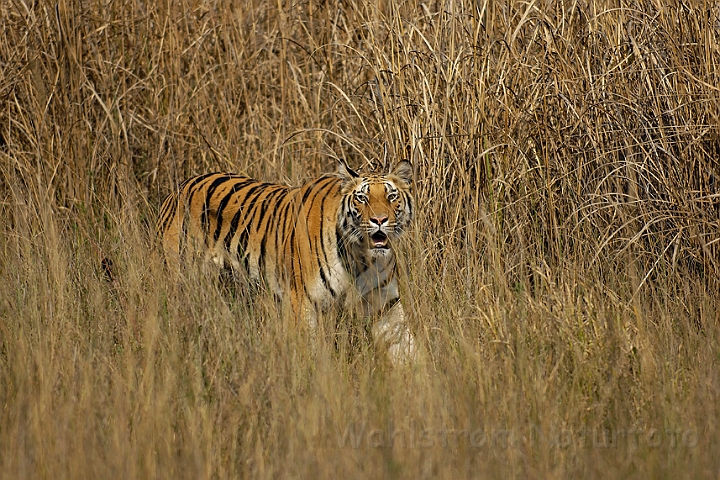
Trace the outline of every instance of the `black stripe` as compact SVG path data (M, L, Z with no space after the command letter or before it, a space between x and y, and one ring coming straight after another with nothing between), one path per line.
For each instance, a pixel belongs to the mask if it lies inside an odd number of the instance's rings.
M295 273L294 265L295 249L294 238L295 232L295 228L292 228L290 232L290 236L289 240L290 244L290 266L289 270L290 276L290 289L297 291L297 281Z
M240 249L242 245L245 269L249 272L249 256L247 250L247 246L252 228L257 224L253 221L254 213L259 206L267 200L267 196L260 205L257 202L259 198L263 195L268 187L272 186L272 184L263 183L255 187L251 190L261 190L249 202L246 219L241 228L241 235L238 243L237 254L240 255ZM249 192L246 201L250 194Z
M245 206L240 206L231 221L231 226L223 241L225 246L226 250L230 251L230 246L238 228L241 216L246 213L248 209L252 208L256 200L262 193L262 191L260 192L251 199L250 198L254 193L263 188L264 184L258 183L247 192L244 199Z
M306 191L303 196L300 203L301 205L304 204L307 199L309 195L315 191L315 188L322 182L329 179L335 179L335 177L323 176L316 180L308 186Z
M324 202L327 197L325 194L322 198L320 208L319 241L320 245L318 245L318 239L311 243L315 250L315 261L319 271L320 278L325 289L329 291L334 298L336 296L335 292L330 287L323 266L320 255L324 255L324 247L322 237L322 231L324 223ZM313 198L313 202L320 193L319 193ZM325 255L325 263L327 263L327 259Z
M222 199L219 203L216 213L217 223L215 231L213 235L213 243L218 241L223 225L223 212L230 200L243 188L255 182L254 180L247 178L233 185L230 190Z
M291 284L291 288L294 288L297 292L297 281L294 268L294 259L296 255L296 250L294 241L296 228L294 226L290 231L290 236L289 240L290 244L290 266ZM298 261L302 268L302 263L299 258Z
M308 196L312 193L314 188L320 180L317 180L305 188L307 189L306 190L301 199L300 204L301 206L305 202Z
M272 205L273 200L280 190L274 189L273 191L267 194L267 195L261 204L261 207L259 215L259 220L255 223L257 223L258 232L261 227L267 213L268 208Z
M274 210L274 216L277 220L276 219L275 232L275 243L278 244L279 236L281 229L281 227L284 232L285 224L286 214L289 207L292 202L288 197L290 189L284 189L279 196L277 200L278 209ZM285 203L283 206L283 201Z
M164 206L162 217L162 232L166 231L173 219L177 213L177 210L179 198L179 192L169 194L165 201Z
M336 240L339 254L344 266L348 272L357 278L358 268L355 261L353 262L348 248L349 246L346 236L349 232L345 231L350 229L347 225L349 221L347 215L349 209L348 204L352 201L348 195L342 198L341 205L337 213L338 217L338 222L336 230Z
M288 198L281 216L282 222L282 229L279 236L283 239L283 246L284 244L284 240L287 228L288 222L292 220L289 214L290 207L295 204L295 200L294 196L287 195L291 198Z
M254 225L256 227L256 231L258 231L264 217L264 212L268 201L273 192L267 194L267 191L273 185L269 184L262 184L262 189L252 200L249 207L247 218L247 227L250 231ZM258 208L261 208L259 213L260 217L256 222L255 213ZM266 195L260 203L257 203L259 199L264 193Z
M176 213L177 203L177 198L172 193L165 201L162 209L158 224L158 229L159 233L163 233L167 231L168 226L174 217Z
M301 210L306 201L309 205L305 210L301 220L306 222L306 232L310 246L310 255L317 258L308 260L315 261L320 271L320 277L324 285L326 290L330 290L327 285L327 280L320 264L319 256L312 254L317 252L317 242L313 242L311 233L308 228L307 224L308 220L307 214L312 208L314 202L327 185L320 185L321 181L328 178L324 177L315 182L314 181L312 188L305 192L301 205ZM311 200L310 197L311 193L313 194ZM321 217L322 215L322 207L321 209ZM303 273L301 267L301 275Z
M210 173L204 174L189 178L181 183L178 188L178 192L183 191L186 187L192 189L196 185L206 179L212 176L217 175L217 172Z
M286 190L282 200L281 201L285 200L286 202L281 213L280 212L278 223L275 229L275 244L278 258L284 258L284 252L285 242L284 242L286 226L288 219L288 211L294 202L292 197L289 198L289 190ZM280 271L283 275L285 272L284 265L280 267ZM285 277L283 276L282 280L284 281Z
M204 183L211 175L203 175L202 177L199 177L192 182L188 184L184 191L188 192L187 198L185 201L187 209L191 209L192 204L194 197L198 191L204 187ZM182 194L178 197L182 202ZM216 175L218 174L211 174Z
M326 288L328 289L333 297L336 297L336 293L332 287L327 281L322 262L318 261L319 270L321 279ZM323 227L324 219L321 219L320 236L320 249L323 256L324 261L324 265L328 265L327 255L325 249L323 231ZM318 259L319 261L319 254Z
M328 261L324 237L325 211L325 202L331 197L330 193L335 185L330 183L328 190L329 190L323 197L321 202L320 211L319 242L319 252L317 252L318 261L318 265L320 272L320 276L323 283L327 290L329 290L332 296L336 298L337 294L327 280L323 267L323 265L327 266L329 262ZM321 260L320 256L321 254L324 261L324 263L319 260Z
M249 236L249 230L250 226L248 225L243 228L240 234L236 251L236 254L238 258L243 260L244 266L246 271L249 271L249 262L247 252L247 244Z
M336 296L335 292L331 289L329 285L326 277L324 271L321 266L320 267L319 271L321 280L325 289L329 291L334 298Z
M263 203L260 214L261 218L258 227L258 232L261 236L260 252L258 262L258 271L262 274L266 263L265 258L268 235L268 231L271 223L274 219L277 210L273 208L269 216L264 229L260 231L268 207L273 206L277 204L277 197L286 189L279 187L268 195Z
M214 179L208 188L205 193L205 200L203 209L201 213L200 223L203 231L207 235L209 232L209 219L208 219L211 203L216 190L223 184L231 180L233 178L229 176L222 176Z
M159 227L162 223L162 222L166 215L167 211L169 207L169 200L172 195L167 195L162 201L160 209L158 213L158 225Z
M208 178L212 176L217 175L217 173L210 173L191 178L187 180L180 185L178 197L180 199L184 190L190 193L187 200L188 205L191 203L192 199L196 192L200 188L199 184L204 181Z

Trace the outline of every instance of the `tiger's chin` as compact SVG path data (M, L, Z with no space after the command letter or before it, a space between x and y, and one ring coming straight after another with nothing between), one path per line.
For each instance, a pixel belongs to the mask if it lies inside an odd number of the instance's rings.
M373 259L377 259L386 257L392 254L392 249L388 246L384 247L374 247L369 249L369 256Z

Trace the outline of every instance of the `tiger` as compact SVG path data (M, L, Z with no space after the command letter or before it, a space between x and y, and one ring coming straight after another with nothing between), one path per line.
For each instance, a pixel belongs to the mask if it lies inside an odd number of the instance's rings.
M162 202L157 223L157 230L166 258L182 258L191 243L198 246L204 260L243 274L254 282L265 284L280 301L288 301L294 316L315 332L319 315L336 306L347 309L356 306L364 317L371 319L370 331L376 352L385 352L393 364L407 364L417 361L417 342L406 320L399 293L395 244L411 225L414 215L413 168L409 161L401 160L391 171L359 173L351 169L344 160L338 160L337 170L296 187L258 181L243 175L228 173L209 173L187 179Z

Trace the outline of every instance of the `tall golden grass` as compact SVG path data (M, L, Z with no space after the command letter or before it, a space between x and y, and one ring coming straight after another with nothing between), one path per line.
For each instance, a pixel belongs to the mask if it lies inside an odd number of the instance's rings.
M715 1L598 0L594 1L277 1L8 0L0 3L0 467L0 478L577 478L717 478L720 473L720 345L720 8ZM162 197L188 175L227 169L270 181L297 183L335 168L337 157L357 168L374 160L409 158L417 168L417 222L401 248L406 309L424 352L423 361L411 369L391 369L375 358L368 341L349 341L359 330L353 319L327 319L313 354L304 333L269 300L243 298L200 269L188 269L181 281L168 280L151 228ZM112 259L114 276L108 279L101 260Z

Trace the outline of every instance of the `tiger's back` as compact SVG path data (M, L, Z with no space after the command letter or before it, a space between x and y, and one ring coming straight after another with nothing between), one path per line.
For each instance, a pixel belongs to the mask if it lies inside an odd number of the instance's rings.
M391 174L360 176L341 162L336 175L326 175L298 187L260 182L245 176L225 173L204 174L187 180L162 203L157 226L168 259L181 259L192 252L198 252L216 264L244 272L251 280L265 282L278 297L289 300L293 311L314 327L318 313L334 305L343 305L353 284L360 295L366 314L376 318L375 325L388 324L387 332L376 332L388 348L404 349L403 358L415 353L414 341L405 323L397 285L395 255L391 243L408 227L414 208L410 186L412 171L407 162L402 162ZM394 337L404 337L405 341L395 341Z

